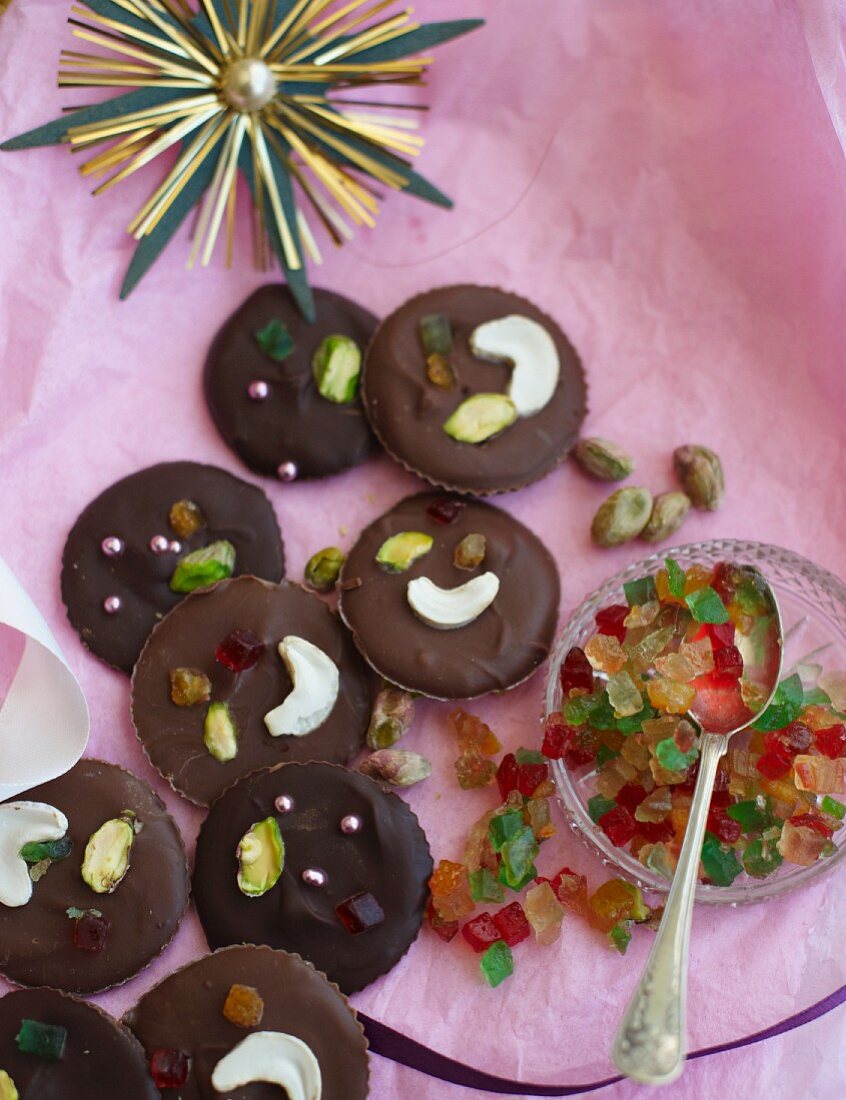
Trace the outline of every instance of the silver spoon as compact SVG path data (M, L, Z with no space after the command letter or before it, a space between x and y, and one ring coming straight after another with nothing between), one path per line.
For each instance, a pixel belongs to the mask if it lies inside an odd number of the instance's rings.
M737 634L735 642L744 659L744 675L757 685L762 703L755 711L742 701L739 691L732 692L724 689L699 690L690 713L702 730L698 773L684 840L658 932L641 978L621 1022L611 1051L616 1068L629 1077L648 1084L672 1083L681 1073L686 1055L686 996L688 953L694 897L706 823L719 760L726 753L730 736L746 728L770 703L780 678L783 653L783 633L779 609L774 593L759 571L750 566L735 566L753 578L767 606L757 631L747 636Z

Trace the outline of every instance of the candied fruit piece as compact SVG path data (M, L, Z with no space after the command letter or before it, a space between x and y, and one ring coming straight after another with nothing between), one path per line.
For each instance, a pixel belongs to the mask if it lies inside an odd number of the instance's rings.
M480 867L470 873L469 878L472 897L475 902L488 901L501 902L504 897L504 888L488 867Z
M573 740L576 733L575 728L566 723L561 715L552 713L546 716L544 723L544 736L541 748L542 754L548 759L561 759Z
M266 647L265 643L251 630L247 628L233 630L220 642L215 651L215 657L217 661L233 672L241 672L254 666L260 658Z
M692 615L695 622L711 624L722 624L730 621L728 610L719 595L709 586L704 586L685 595L685 602Z
M496 775L496 766L493 761L485 758L475 751L463 752L455 762L455 766L458 782L461 788L466 790L485 787L493 782Z
M620 921L630 919L638 912L645 911L641 893L637 888L619 878L615 878L603 883L589 898L588 920L591 926L602 932L609 932L613 926Z
M706 831L701 857L702 867L705 875L712 884L719 886L729 886L742 871L742 868L733 849L724 848L717 837L712 833Z
M635 808L634 815L637 821L643 823L657 823L665 821L668 817L672 808L672 799L670 789L665 786L659 786L647 795Z
M639 713L643 708L643 699L640 691L628 672L624 670L610 676L607 685L607 692L609 701L614 709L615 717L619 718L628 717Z
M473 918L461 927L462 935L477 953L483 953L494 943L502 939L502 935L491 917L490 913L486 911Z
M184 1051L171 1048L158 1048L151 1053L150 1060L150 1071L155 1087L161 1090L179 1088L183 1087L187 1082L190 1070L191 1060L190 1056Z
M659 628L643 637L636 645L624 647L635 673L642 674L650 670L657 658L672 640L674 632L671 626Z
M795 824L795 818L785 822L779 839L777 843L777 850L784 860L793 863L806 866L814 865L828 843L828 837L815 828L805 824Z
M637 733L625 738L620 750L623 759L639 771L644 771L648 768L650 759L650 752L641 734Z
M615 798L618 791L626 784L634 780L638 774L636 769L619 755L611 759L602 767L597 776L596 785L598 792L608 798Z
M564 915L564 908L558 899L552 886L548 881L543 881L527 891L524 901L524 910L526 919L537 942L543 946L550 945L559 938Z
M716 679L722 681L738 680L743 672L744 666L742 656L739 650L735 645L721 647L713 653L714 667L713 674Z
M518 810L514 809L503 813L495 814L491 819L489 825L489 836L495 850L500 851L505 843L513 839L524 827L523 814Z
M504 755L496 771L496 778L502 799L507 798L510 792L517 789L519 774L519 766L513 752Z
M494 815L494 811L486 811L478 820L473 823L468 831L462 861L470 874L482 867L487 867L492 870L498 867L496 857L490 841L489 830L490 821Z
M708 637L704 637L697 640L688 642L682 642L677 653L694 668L694 675L701 675L711 672L714 668L714 650Z
M498 931L500 936L511 948L531 935L531 928L521 905L517 900L493 914L493 923Z
M656 671L662 676L681 683L687 683L695 677L697 673L692 663L678 651L656 659L655 664Z
M550 883L558 899L565 908L581 916L586 916L588 904L587 883L586 877L575 872L565 867L560 870Z
M835 799L829 796L825 796L822 800L820 806L822 812L834 818L838 821L842 821L846 815L846 805Z
M448 497L434 499L426 508L426 514L435 521L442 524L450 524L456 520L466 506L466 502Z
M67 1029L63 1026L45 1023L34 1020L23 1018L15 1041L21 1052L31 1054L46 1060L58 1061L63 1055L68 1036Z
M630 610L623 623L627 629L635 629L648 626L652 624L658 616L661 609L660 604L657 600L649 600L642 604L635 604Z
M710 585L713 574L712 569L698 563L694 563L685 571L684 589L683 594L686 596L698 590Z
M624 641L626 634L625 621L630 611L629 606L620 604L607 607L599 610L594 617L598 633L616 637L619 642Z
M362 892L347 899L336 907L336 913L346 930L353 936L367 931L383 923L385 919L384 911L375 897L370 892Z
M788 748L779 742L760 756L755 765L758 772L769 780L775 780L783 778L790 770L792 762L792 758Z
M671 840L675 835L675 831L672 824L669 820L658 822L642 822L638 824L638 835L644 840L652 844Z
M810 728L799 720L793 720L781 734L782 739L793 753L803 752L809 748L814 740L814 736ZM765 734L765 744L767 736Z
M607 798L600 794L591 797L588 801L587 805L589 815L596 824L602 816L611 810L616 806L616 802L614 798Z
M695 761L698 755L698 750L695 746L686 752L681 752L674 737L658 743L655 749L655 757L658 764L669 772L682 773Z
M102 951L106 943L110 926L109 920L96 912L86 911L74 920L72 935L74 946L91 953L98 953Z
M450 360L442 354L435 352L427 356L426 362L427 366L426 371L428 380L440 389L449 390L455 387L457 383L457 374Z
M625 955L627 949L632 937L630 929L630 925L628 921L624 921L616 924L608 933L608 937L611 944L620 954Z
M690 684L684 684L662 677L657 677L647 683L647 691L652 706L671 714L682 714L688 711L694 700L696 692Z
M445 921L459 920L470 913L475 906L471 895L467 870L462 864L442 859L436 867L429 881L429 885L435 910L441 919Z
M556 827L551 821L549 803L546 797L536 797L528 800L525 809L529 824L536 838L540 841L547 839L556 834Z
M621 806L617 806L610 810L599 819L598 824L615 846L622 847L629 843L638 830L636 822L629 810Z
M747 833L761 830L768 827L773 822L767 808L765 799L762 797L759 799L743 800L728 806L725 810L727 816L737 822L742 832Z
M175 534L182 538L188 538L202 528L206 524L201 508L194 502L183 498L173 504L169 513L169 523Z
M594 681L593 670L583 650L578 647L573 647L567 652L559 670L559 680L565 700L571 697L573 691L590 694L594 691Z
M487 724L475 715L460 708L449 713L447 721L450 729L457 739L461 753L474 751L490 757L501 751L502 746L499 740Z
M439 916L430 900L427 909L427 915L430 926L435 933L445 942L450 942L459 931L459 924L458 920L446 921Z
M823 728L817 728L814 735L815 743L820 752L831 759L846 757L846 724L840 723Z
M19 1100L19 1093L11 1076L4 1070L0 1070L0 1100Z
M628 783L621 788L616 797L617 803L628 809L630 813L634 814L636 808L645 798L647 793L644 787L636 783Z
M208 701L211 695L211 683L207 675L200 670L182 667L169 670L171 700L175 705L184 707L191 706Z
M831 759L825 756L797 755L793 762L795 784L798 790L816 793L846 794L846 759Z
M790 818L791 824L795 827L801 826L810 828L816 831L828 839L832 836L833 830L821 817L813 813L804 813L795 815Z
M501 865L499 878L503 884L515 890L521 889L528 877L534 877L537 873L534 867L534 860L538 852L538 843L531 828L525 825L510 839L505 842L500 849Z
M549 775L549 766L545 763L522 763L518 765L517 790L527 798L531 797L539 786L547 780Z
M722 842L729 844L733 844L740 838L742 827L740 823L727 814L726 809L712 806L707 817L707 830L712 833Z
M455 548L453 561L455 566L460 569L470 571L476 569L484 560L486 552L486 540L484 535L477 533L472 533L465 536Z
M622 584L629 609L646 603L654 599L657 594L654 579L651 574Z
M480 960L480 968L485 981L492 987L496 987L514 972L512 951L504 941L500 940L488 948Z
M626 654L616 636L604 634L596 634L586 643L584 651L593 669L611 674L618 672L622 669L626 662Z
M775 846L761 839L756 839L744 848L741 858L745 872L753 877L760 878L766 877L779 867L783 861L783 858Z
M264 1009L264 1001L256 989L252 987L234 983L230 987L222 1008L222 1013L225 1018L239 1027L248 1028L258 1026L262 1020Z

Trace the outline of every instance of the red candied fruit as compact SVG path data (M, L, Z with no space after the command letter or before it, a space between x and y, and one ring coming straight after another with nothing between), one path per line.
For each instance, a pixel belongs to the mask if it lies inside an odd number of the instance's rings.
M801 722L793 721L784 730L774 731L769 731L764 735L763 742L765 752L772 751L781 754L782 758L788 755L792 757L801 752L805 752L811 745L813 738L811 730Z
M429 517L439 523L444 524L449 524L455 521L455 520L466 506L466 502L446 497L442 498L438 498L428 505L426 512Z
M735 587L733 576L733 569L727 562L721 561L715 565L711 581L711 585L725 603L729 602L734 593Z
M159 1090L166 1089L180 1088L186 1084L190 1070L191 1058L186 1052L170 1048L160 1048L153 1051L150 1060L150 1071L155 1085Z
M544 737L541 749L542 754L549 759L561 759L570 745L575 735L575 729L566 723L560 715L554 713L547 715L544 724Z
M93 953L100 953L106 944L110 923L108 919L90 912L87 912L74 921L72 936L75 947Z
M505 800L510 792L517 788L520 768L513 753L507 753L502 759L497 769L496 779L502 799Z
M518 791L527 798L531 797L539 785L547 780L549 776L549 766L545 763L525 764L518 765L517 784Z
M766 779L775 780L782 778L789 772L792 764L792 759L789 749L780 742L777 747L769 748L756 762L756 768Z
M637 832L646 842L653 843L665 842L673 838L675 834L675 829L669 817L667 820L660 822L637 822Z
M714 663L713 675L716 680L738 680L742 674L744 665L741 653L735 645L726 645L715 650L713 655Z
M215 651L215 657L217 661L233 672L241 672L254 666L266 648L265 644L252 630L244 628L232 631L220 642Z
M833 830L823 821L817 816L811 813L806 813L795 815L789 819L791 824L796 827L805 826L814 830L826 838L830 838L833 834Z
M498 931L500 936L510 948L528 937L531 932L531 928L520 903L516 901L501 909L493 915L493 923Z
M631 610L628 605L619 604L607 607L599 610L595 616L595 622L599 633L616 637L621 644L625 639L627 629L624 622Z
M741 823L728 816L725 808L712 805L708 815L706 828L721 841L730 844L735 843L740 837L742 830Z
M440 917L430 899L427 910L427 915L430 926L435 933L446 943L450 942L459 931L459 923L457 920L451 921L447 921Z
M594 689L594 678L593 669L587 657L582 649L578 647L572 647L567 653L560 667L559 674L561 688L565 699L569 699L571 691L576 690L590 695Z
M489 912L485 911L464 924L460 931L476 953L481 953L485 951L494 943L503 938Z
M616 806L599 818L598 823L600 827L606 834L615 846L622 847L629 843L639 830L640 823L636 821L630 812L623 806Z
M371 894L365 892L350 897L336 907L336 914L346 930L352 935L357 935L383 923L385 919L384 911L375 897Z
M567 766L572 769L580 767L593 762L595 758L597 746L597 739L593 733L583 728L575 729L573 740L564 753L564 759Z
M840 723L816 731L814 735L817 747L822 754L833 759L846 756L846 724Z
M620 789L616 796L616 800L618 804L623 806L633 815L635 810L647 796L646 790L638 784L629 783Z
M717 651L725 647L734 645L735 637L735 625L731 620L721 624L711 623L703 624L690 640L697 641L705 637L710 639L712 650Z

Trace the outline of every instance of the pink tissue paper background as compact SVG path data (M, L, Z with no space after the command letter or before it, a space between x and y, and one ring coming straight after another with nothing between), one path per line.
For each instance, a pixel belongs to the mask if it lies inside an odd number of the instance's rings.
M846 246L844 8L828 0L417 0L420 20L483 15L487 27L438 51L428 88L411 92L430 103L419 169L455 199L453 213L392 193L375 232L362 234L312 272L313 283L344 292L382 316L422 289L462 280L498 284L529 296L560 321L584 359L590 386L587 432L620 440L638 458L634 484L672 488L671 451L682 442L704 442L723 455L729 487L719 514L692 513L680 541L729 536L779 543L843 574ZM191 847L203 815L171 792L145 759L128 720L128 681L89 656L66 621L58 589L63 538L84 504L113 481L156 461L187 458L214 463L255 481L217 437L201 398L200 369L213 332L263 279L250 269L247 239L230 271L219 252L209 270L185 273L186 237L179 236L126 304L116 297L133 245L122 229L159 177L156 167L94 200L66 148L0 155L0 503L0 551L44 613L89 699L93 727L87 754L126 764L164 797ZM513 978L494 991L480 981L477 958L457 940L447 947L425 928L401 965L352 1000L358 1008L453 1058L514 1080L587 1084L613 1072L606 1051L652 939L642 931L622 959L572 918L553 948L521 945ZM690 1048L728 1041L783 1019L846 983L842 933L846 877L841 870L798 894L747 909L699 909L695 914L690 987ZM803 1028L745 1050L695 1061L665 1094L685 1100L722 1096L833 1097L846 1081L846 1017L842 1008ZM362 525L419 485L384 456L317 486L262 482L280 517L292 579L313 551L333 541L348 549ZM561 566L563 619L603 577L645 553L642 543L602 552L589 545L588 524L604 493L568 462L542 482L498 502L543 537ZM81 96L54 86L59 50L73 44L64 20L71 5L57 0L14 0L0 23L0 133L5 138L52 118ZM407 745L433 758L434 777L406 794L439 859L459 856L466 827L496 800L491 790L462 793L455 783L445 704L425 703ZM510 748L535 739L544 681L542 672L516 691L472 705ZM196 914L189 910L173 945L140 976L94 1000L119 1015L163 975L206 951ZM464 1100L470 1092L373 1057L373 1100ZM562 831L542 849L542 872L567 863L601 882L602 867L560 821ZM600 1093L630 1100L650 1091L626 1082ZM8 684L11 646L0 683Z

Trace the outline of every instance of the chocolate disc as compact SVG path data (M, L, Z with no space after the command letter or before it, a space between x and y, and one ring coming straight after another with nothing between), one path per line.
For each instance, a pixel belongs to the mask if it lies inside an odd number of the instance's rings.
M323 760L346 764L361 749L371 711L370 676L342 622L317 596L288 581L276 586L253 578L238 578L192 594L154 629L139 659L132 680L132 716L136 731L150 760L175 789L194 802L205 806L239 778L260 768L293 760ZM299 736L270 734L263 719L292 692L292 680L278 651L279 642L294 634L322 650L336 666L340 674L337 698L327 717L311 732ZM209 704L226 702L237 732L237 754L227 762L216 758L204 746L204 725ZM236 673L217 660L214 651L232 631L251 630L265 646L255 665ZM210 702L178 707L171 699L170 672L176 668L189 668L205 674L210 680Z
M210 1082L216 1064L251 1033L261 1030L292 1035L307 1045L319 1064L322 1089L321 1100L364 1100L368 1093L368 1061L364 1033L345 997L309 964L296 955L254 946L240 946L222 949L171 974L141 998L124 1018L150 1055L157 1049L175 1049L187 1053L192 1060L186 1083L177 1090L180 1100L204 1100L217 1094ZM260 1021L256 1026L240 1026L223 1015L223 1006L233 984L253 988L264 1003ZM281 1100L279 1085L253 1083L225 1094L232 1100Z
M586 412L586 385L579 357L557 324L526 299L494 288L467 285L439 288L411 299L387 318L377 330L367 354L363 379L363 397L370 422L387 451L407 468L435 484L458 491L484 495L518 489L544 476L564 458L575 441ZM479 325L517 314L539 324L553 340L559 363L558 380L550 400L536 414L520 416L508 428L481 443L459 442L444 431L444 425L464 400L475 394L505 394L512 374L512 363L479 358L471 351L470 336ZM420 340L420 319L435 314L444 315L452 330L452 351L448 357L457 379L449 389L438 386L427 376L427 355Z
M547 657L554 638L560 593L557 569L550 554L534 534L507 513L489 504L431 492L406 498L364 530L349 555L342 574L340 611L365 659L385 678L405 689L442 699L470 698L516 685L529 676ZM408 585L414 578L427 577L442 589L454 589L489 571L499 579L499 589L492 603L467 625L452 629L440 629L420 620L408 603ZM389 572L377 563L377 553L389 537L404 532L417 532L432 538L432 548L403 572ZM483 534L485 541L484 559L473 570L460 569L453 563L457 546L469 534ZM441 510L456 517L446 524L434 518Z
M328 764L286 765L251 775L224 793L212 807L198 837L194 877L194 898L211 949L244 941L301 953L346 993L357 991L391 969L403 956L418 933L427 899L432 863L426 837L407 804L365 776ZM248 896L239 889L237 851L241 840L253 825L271 816L277 821L285 848L283 872L277 883L261 896ZM384 917L379 923L355 934L348 931L336 908L361 895L371 895ZM357 828L350 830L349 818L356 818Z
M367 458L375 444L359 397L348 403L338 403L321 396L313 376L312 359L324 339L334 334L350 337L363 355L377 324L377 318L351 300L327 290L315 289L316 324L307 323L285 287L270 284L254 292L223 325L213 342L205 365L205 393L210 413L225 443L255 472L289 481L299 478L322 478L359 464ZM292 353L278 362L260 348L257 336L272 321L282 322L293 341Z
M278 522L269 500L261 490L216 467L189 462L173 462L153 466L122 479L103 492L80 515L68 537L63 554L61 588L70 621L91 651L114 667L130 672L152 627L184 597L170 589L170 581L179 558L219 540L228 540L235 549L234 574L254 574L276 582L284 576L284 556ZM194 502L203 514L204 526L187 537L177 534L168 523L171 507L182 499Z
M94 760L82 760L63 776L25 792L17 800L46 803L66 815L72 847L69 855L52 863L34 885L31 899L19 907L0 906L0 969L11 981L25 985L45 985L75 993L92 993L126 981L162 952L175 933L187 904L189 882L185 852L180 832L158 797L147 784L116 765ZM82 866L89 838L107 822L128 812L134 814L136 832L131 846L129 868L110 894L96 892L82 879ZM74 944L76 914L67 910L98 911L109 924L101 950L91 951Z
M40 989L13 991L0 1000L0 1066L11 1078L22 1100L116 1100L158 1100L160 1095L151 1078L141 1045L127 1029L97 1007L52 989ZM53 1060L20 1050L15 1039L24 1020L64 1028L67 1034L61 1059Z

